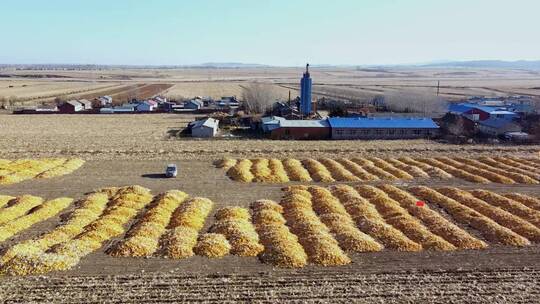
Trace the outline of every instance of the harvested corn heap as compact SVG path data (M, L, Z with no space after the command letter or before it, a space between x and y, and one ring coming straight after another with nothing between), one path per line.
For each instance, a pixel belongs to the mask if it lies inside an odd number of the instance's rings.
M444 239L428 230L419 220L409 214L407 210L401 207L399 203L391 198L383 191L372 186L364 185L356 188L359 194L369 200L376 208L385 220L386 222L402 232L411 240L421 245L424 249L443 250L441 251L455 250L456 247Z
M188 195L182 191L173 190L157 196L149 209L128 232L126 238L114 246L109 252L110 255L115 256L144 257L153 255L158 249L161 236L165 233L170 221L171 216L176 209L187 199Z
M197 197L190 199L183 203L174 211L168 226L168 231L162 238L163 255L170 258L181 259L195 255L193 249L197 243L197 237L214 205L209 199Z
M401 251L418 251L422 249L420 245L411 240L400 231L387 223L374 206L367 200L359 195L355 189L347 185L339 185L332 188L332 194L337 197L360 229L363 232L371 236L384 245L384 247Z
M311 195L308 191L299 189L293 189L282 198L281 204L284 210L284 216L292 232L298 236L298 240L304 248L310 262L324 266L336 266L349 264L351 260L343 251L339 246L338 243L331 234L327 226L322 223L313 210L311 206Z
M408 190L420 198L439 205L444 209L457 221L470 226L480 231L487 240L507 245L518 246L523 246L530 245L530 241L507 228L500 225L494 221L478 212L462 204L455 200L427 187L422 186L418 187L413 187Z
M289 158L282 161L283 165L286 172L290 180L295 181L306 182L310 182L313 180L312 179L308 171L304 168L302 164L299 160Z
M314 159L306 159L302 161L302 163L311 175L312 179L317 182L333 182L335 181L331 173L323 164L318 161Z
M138 186L122 187L115 192L111 190L109 194L101 192L92 194L79 203L79 207L73 212L68 220L51 231L35 239L22 242L9 248L0 260L0 273L12 275L43 274L52 271L59 271L71 269L85 256L102 247L102 243L125 232L123 226L135 216L139 210L143 208L153 199L149 190Z
M379 251L383 249L383 246L377 242L370 236L360 231L355 225L353 220L341 204L338 199L333 196L329 190L321 187L310 187L309 191L312 196L312 200L313 208L316 212L322 221L330 230L335 236L341 247L348 251L359 252Z
M247 159L225 159L215 162L215 166L224 169L232 180L243 182L284 183L291 181L312 182L328 182L343 181L347 182L383 180L410 180L416 178L435 178L446 179L454 177L477 183L492 183L513 184L517 183L530 184L540 184L540 171L532 160L511 158L501 158L505 162L485 157L476 160L457 157L420 158L416 159L409 157L392 158L366 157L368 158L336 159L327 158L298 160L289 158L285 160L261 158L251 160Z
M264 248L259 242L259 237L254 227L251 222L251 217L247 209L239 207L228 207L218 210L215 216L216 221L210 229L209 232L223 234L227 239L231 246L231 254L242 256L256 256L264 250Z
M322 164L328 168L332 175L336 180L343 181L357 181L361 180L357 177L343 166L343 165L336 161L332 159L328 158L323 158L319 160L321 164Z
M43 159L37 160L27 159L23 159L12 161L0 159L0 185L12 184L22 182L22 181L37 178L50 178L65 175L71 173L81 167L84 163L84 161L80 159L62 159L60 158L56 159L50 158L52 159Z
M485 190L474 190L470 193L478 198L479 198L494 206L496 206L510 213L520 217L536 226L536 227L540 227L540 211L535 210L530 208L519 202L508 198L498 194Z
M404 208L408 210L410 214L422 221L424 225L434 233L442 237L459 249L482 249L487 247L486 243L473 237L467 232L445 218L437 212L433 210L427 205L420 207L417 204L420 200L409 193L401 189L391 185L382 185L378 187L387 193L387 195L399 203Z
M307 256L303 248L300 244L296 235L292 234L285 224L285 220L282 214L283 209L278 203L268 200L260 200L251 204L251 208L253 213L253 220L255 228L259 235L260 241L264 247L264 251L260 254L260 258L264 263L268 263L276 266L288 268L300 268L307 265Z
M208 233L200 236L194 249L193 249L196 254L202 256L213 258L219 258L228 255L231 249L231 246L224 235L215 233Z
M61 211L68 207L74 200L70 198L60 198L51 200L39 205L29 213L21 216L1 225L0 226L0 243L10 238L16 234L31 227L33 225L46 220L57 215ZM19 212L13 212L10 214L17 213ZM10 208L16 207L17 205Z
M500 208L494 206L482 200L475 197L469 192L455 188L447 187L437 189L437 191L451 198L456 200L465 205L490 218L499 224L515 232L531 241L540 242L540 229L527 221Z

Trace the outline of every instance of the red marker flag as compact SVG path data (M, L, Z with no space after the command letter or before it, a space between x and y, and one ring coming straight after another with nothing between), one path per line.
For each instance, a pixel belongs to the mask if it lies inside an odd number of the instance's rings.
M417 201L416 204L416 206L420 207L424 207L425 206L425 202L421 201Z

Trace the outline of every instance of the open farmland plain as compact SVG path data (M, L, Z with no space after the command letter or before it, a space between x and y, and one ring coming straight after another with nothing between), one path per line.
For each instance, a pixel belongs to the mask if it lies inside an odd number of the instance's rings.
M175 136L194 117L174 114L150 115L48 115L44 116L0 115L3 133L0 150L3 159L40 158L81 158L86 162L72 173L46 179L31 179L0 186L1 198L26 202L16 211L7 199L9 212L0 212L5 238L0 244L0 298L8 302L54 301L63 302L207 301L218 302L225 300L258 301L296 300L300 301L415 302L442 301L500 303L534 302L539 293L540 227L540 188L536 182L526 183L515 180L538 180L540 146L445 145L431 141L326 141L202 140L182 139ZM222 167L232 168L244 160L250 160L249 170L260 182L243 183L231 179ZM164 179L161 174L166 163L177 163L180 169L178 179ZM295 180L295 171L286 169L300 163L311 180ZM505 180L502 172L513 182L503 183L488 179L483 183L466 177L472 174ZM274 178L284 175L275 159L281 160L288 182ZM522 159L524 164L508 167Z
M134 93L132 89L138 85L168 85L152 92L172 98L190 98L194 96L209 96L217 99L223 96L241 96L243 86L253 82L264 83L272 87L276 96L287 97L290 90L294 99L299 93L299 80L303 68L270 67L264 68L253 68L215 69L211 68L159 69L116 69L68 71L60 70L23 70L5 69L0 71L0 98L16 98L20 104L29 105L44 102L51 102L56 97L62 96L72 98L92 98L96 96L126 92ZM534 70L466 69L406 68L371 69L365 68L312 68L312 75L314 82L314 96L366 102L377 96L403 94L435 96L437 89L437 81L440 81L440 96L453 101L473 96L483 96L528 95L540 99L540 73Z

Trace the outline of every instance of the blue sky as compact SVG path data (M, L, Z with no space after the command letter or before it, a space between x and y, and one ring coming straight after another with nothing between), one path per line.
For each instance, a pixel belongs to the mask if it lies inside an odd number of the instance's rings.
M540 60L540 0L272 0L46 0L2 0L0 10L0 29L3 45L0 49L0 63L57 63L175 65L215 62L236 62L278 65L301 65L308 61L317 64L395 64L428 62L436 60L475 60L479 59L528 60Z

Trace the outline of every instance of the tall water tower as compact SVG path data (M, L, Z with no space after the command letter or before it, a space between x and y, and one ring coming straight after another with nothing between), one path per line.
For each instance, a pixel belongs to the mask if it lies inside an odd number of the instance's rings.
M312 98L312 80L310 76L309 69L309 64L307 64L306 67L306 71L303 75L303 77L301 80L301 92L300 111L303 115L307 116L311 114Z

